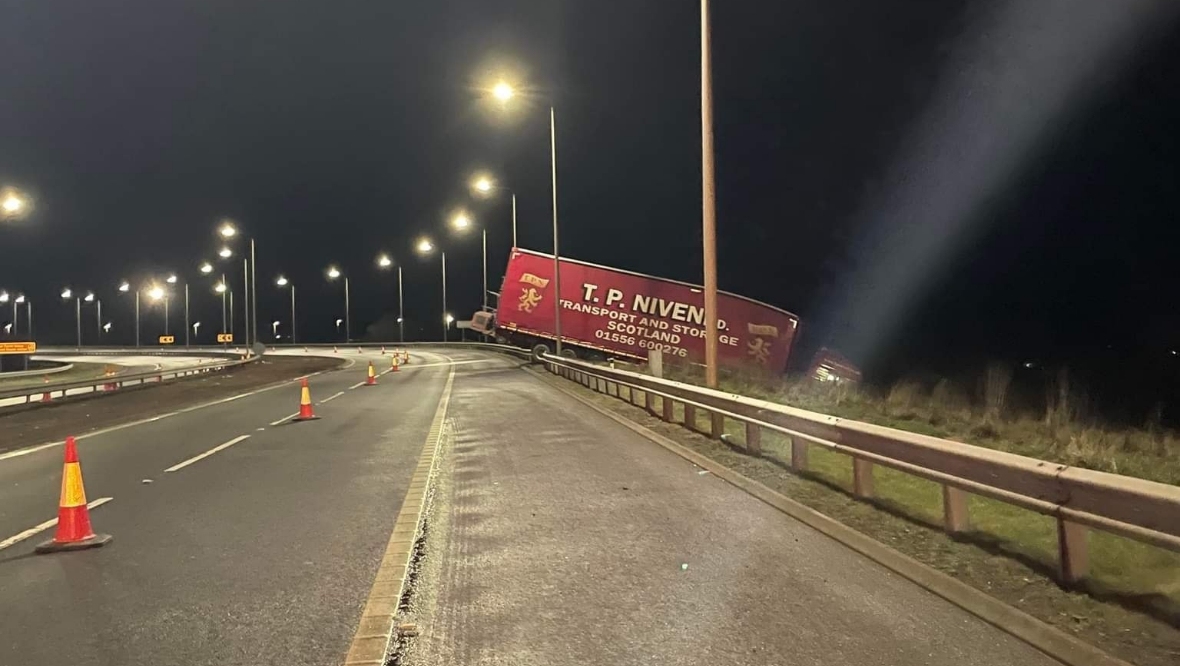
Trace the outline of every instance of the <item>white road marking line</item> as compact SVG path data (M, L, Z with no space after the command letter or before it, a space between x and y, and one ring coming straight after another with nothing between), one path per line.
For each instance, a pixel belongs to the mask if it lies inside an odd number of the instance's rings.
M265 431L265 427L259 427L255 430L258 431Z
M498 359L475 359L473 360L452 361L440 363L412 364L403 365L399 368L402 370L410 370L420 368L444 366L448 366L488 362Z
M213 448L203 453L164 470L166 472L174 472L214 454L244 440L249 438L251 435L242 435Z
M278 426L291 419L298 416L299 412L296 412L268 424L268 425L273 426Z
M341 396L345 393L341 391L321 401L320 404L323 404Z
M362 381L348 388L350 390L363 386L366 382Z
M0 551L29 538L40 532L57 525L58 519L54 518L37 525L18 534L8 538L0 542ZM92 509L112 501L113 497L103 497L88 503L87 508Z

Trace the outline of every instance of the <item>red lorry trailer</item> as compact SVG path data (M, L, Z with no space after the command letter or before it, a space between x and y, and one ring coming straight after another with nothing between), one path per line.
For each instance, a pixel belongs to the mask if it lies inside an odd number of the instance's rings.
M646 360L651 349L661 350L665 356L701 362L704 357L705 326L703 292L699 286L564 258L560 260L561 343L614 356ZM540 343L552 348L555 315L552 255L514 248L510 256L496 313L476 313L471 328L530 349ZM759 364L774 372L784 372L800 320L792 313L745 297L720 291L718 301L719 329L719 360L722 365L737 366Z

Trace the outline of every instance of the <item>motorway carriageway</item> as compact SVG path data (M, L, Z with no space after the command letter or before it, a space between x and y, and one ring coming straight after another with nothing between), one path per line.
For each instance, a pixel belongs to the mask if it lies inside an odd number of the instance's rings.
M53 533L48 529L12 544L11 539L54 517L61 474L60 445L0 455L0 664L93 666L310 664L332 666L343 662L440 401L448 399L426 554L412 607L422 630L402 664L740 664L1043 666L1055 661L708 474L521 369L522 361L482 351L412 349L412 366L363 386L368 359L384 372L390 360L374 351L340 353L355 364L311 378L317 421L292 423L300 391L293 384L85 438L78 447L90 502L111 498L91 512L95 529L115 540L99 550L33 556L33 546Z
M432 367L381 375L377 386L363 386L368 359L383 373L389 369L390 356L349 354L352 366L310 379L318 421L290 423L298 408L299 384L256 392L234 400L82 439L77 442L89 501L112 498L90 514L96 531L113 535L115 540L99 550L32 556L35 544L53 535L49 529L0 550L0 664L36 665L231 664L333 664L345 654L451 368L440 353L413 352L413 362ZM54 517L61 476L61 446L16 452L0 455L0 544Z

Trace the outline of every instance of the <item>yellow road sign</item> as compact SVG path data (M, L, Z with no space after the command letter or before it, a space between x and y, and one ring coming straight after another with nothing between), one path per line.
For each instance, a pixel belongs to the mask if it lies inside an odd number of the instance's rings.
M159 338L159 344L163 345L172 344L174 343L174 336L168 335L160 335Z
M0 342L0 354L31 354L36 352L36 343L31 341L23 342Z
M219 333L217 336L217 342L222 343L233 343L233 333Z

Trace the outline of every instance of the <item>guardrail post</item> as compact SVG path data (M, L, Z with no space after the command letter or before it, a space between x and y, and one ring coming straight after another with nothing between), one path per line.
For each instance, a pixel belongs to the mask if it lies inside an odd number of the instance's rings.
M873 481L873 465L871 461L853 458L853 493L856 498L868 498L872 497L874 492Z
M724 415L716 412L710 412L710 433L712 438L719 439L724 432Z
M661 397L662 407L662 419L666 422L673 423L674 415L674 402L668 397Z
M945 530L949 533L960 533L970 529L970 522L968 506L968 495L964 490L943 484L944 524Z
M808 471L808 443L799 438L795 437L790 438L791 458L791 467L794 472L804 472Z
M695 406L686 402L684 405L684 417L683 422L684 426L691 430L696 430L697 425L696 412Z
M651 391L645 391L644 396L644 406L646 410L649 414L655 414L654 403L654 397Z
M1062 582L1069 584L1077 583L1088 575L1088 552L1087 541L1088 531L1085 526L1065 520L1057 517L1060 574Z
M745 427L745 440L746 450L749 455L756 456L761 456L762 451L761 446L761 427L752 422L746 422Z

